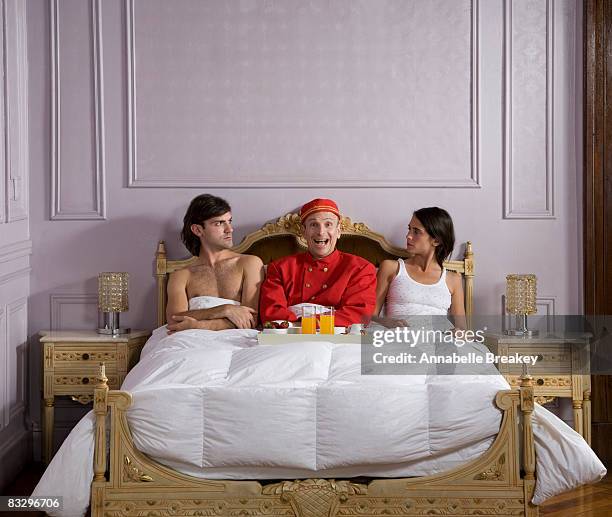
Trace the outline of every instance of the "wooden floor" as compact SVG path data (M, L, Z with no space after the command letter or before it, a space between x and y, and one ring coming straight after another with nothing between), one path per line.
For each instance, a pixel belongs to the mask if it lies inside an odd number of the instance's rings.
M540 514L549 517L564 517L568 516L577 517L612 517L612 475L608 475L605 479L596 484L583 487L573 491L562 494L551 499L540 507Z
M598 484L587 486L555 497L540 507L540 514L549 517L612 517L612 475L609 475ZM44 470L41 464L33 464L23 472L11 486L0 495L29 495L32 491L40 478ZM0 517L31 517L44 515L37 512L0 512Z

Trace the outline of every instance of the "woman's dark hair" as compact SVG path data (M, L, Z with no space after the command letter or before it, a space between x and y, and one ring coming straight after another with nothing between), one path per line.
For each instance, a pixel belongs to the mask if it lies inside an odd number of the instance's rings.
M447 211L438 207L427 207L415 211L413 215L420 221L429 235L438 241L438 245L435 250L435 259L442 268L443 263L451 254L453 250L455 241L454 226L451 218Z
M192 200L183 219L183 228L181 232L181 237L182 241L186 247L193 256L198 256L200 252L200 239L191 230L191 225L196 224L202 224L207 220L211 218L220 216L232 210L231 207L224 199L208 194L202 194Z

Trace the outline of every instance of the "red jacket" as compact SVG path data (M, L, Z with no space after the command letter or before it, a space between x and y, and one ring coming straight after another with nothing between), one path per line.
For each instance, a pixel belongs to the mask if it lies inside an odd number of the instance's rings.
M374 312L376 300L376 271L374 265L360 257L335 250L332 254L324 258L316 260L307 252L297 254L274 261L268 265L266 278L261 287L259 312L262 322L277 320L295 321L299 317L287 308L298 303L310 302L321 305L335 307L335 325L344 326L362 321L362 316L370 317Z

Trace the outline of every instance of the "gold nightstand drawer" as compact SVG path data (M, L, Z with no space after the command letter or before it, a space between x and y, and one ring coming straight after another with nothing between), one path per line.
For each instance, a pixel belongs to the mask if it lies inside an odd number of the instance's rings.
M94 345L90 343L69 344L63 343L58 343L54 345L53 356L53 369L80 368L90 365L97 370L100 362L104 362L109 367L113 367L122 359L116 345Z
M508 355L517 354L522 355L537 355L539 358L535 365L529 367L529 373L535 376L539 374L544 375L552 375L556 376L565 375L570 375L572 371L572 357L570 345L556 344L541 344L536 347L516 345L508 345ZM508 364L508 373L521 375L522 371L522 365Z
M542 375L532 374L534 390L537 394L538 392L554 394L560 396L571 396L572 392L572 379L571 375ZM516 388L520 386L520 375L513 374L505 376L512 388Z
M97 381L97 373L93 372L90 374L85 374L82 372L70 374L71 373L53 374L53 391L55 395L75 395L85 393L92 393ZM119 389L119 380L117 374L107 372L108 384L111 389Z

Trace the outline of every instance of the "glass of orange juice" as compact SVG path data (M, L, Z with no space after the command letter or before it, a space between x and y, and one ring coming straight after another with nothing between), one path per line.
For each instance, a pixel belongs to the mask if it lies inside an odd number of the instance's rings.
M302 329L301 327L302 334L316 334L317 323L316 319L317 313L317 308L318 307L314 306L307 305L302 307L302 316L301 321Z
M322 307L319 312L320 326L320 330L321 334L334 334L334 320L335 312L334 307Z

